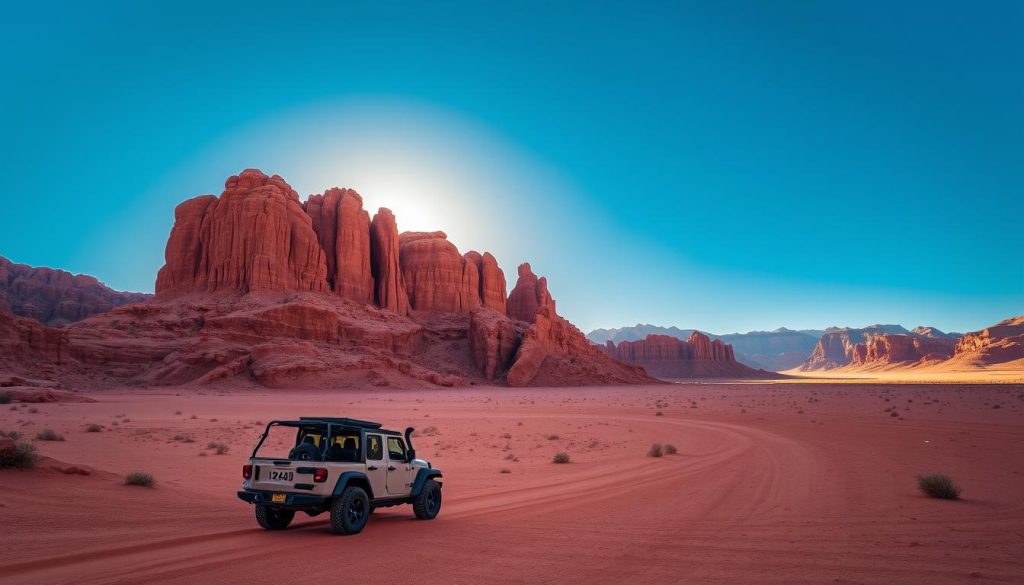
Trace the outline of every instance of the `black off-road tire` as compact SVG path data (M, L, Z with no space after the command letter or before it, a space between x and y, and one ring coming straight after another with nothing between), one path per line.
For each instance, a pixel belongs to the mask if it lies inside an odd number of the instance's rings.
M266 505L258 504L255 507L255 513L258 524L266 530L283 530L287 528L294 517L294 510L276 509Z
M330 510L331 525L334 532L340 534L357 534L364 528L370 515L370 504L368 496L362 488L355 486L348 486L341 495L332 502Z
M441 508L442 492L440 484L432 479L428 479L425 483L421 491L414 501L413 506L414 512L417 519L426 520L435 519Z
M323 461L322 453L313 445L304 443L293 448L289 453L289 460L298 461Z

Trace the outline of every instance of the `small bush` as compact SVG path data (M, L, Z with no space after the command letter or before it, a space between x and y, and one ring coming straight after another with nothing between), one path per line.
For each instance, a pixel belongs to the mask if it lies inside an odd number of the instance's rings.
M39 412L39 411L37 408L33 407L31 408L29 408L27 412L30 414L35 414Z
M509 474L512 472L511 469L505 468L503 468L499 470L499 473L504 474Z
M218 442L211 442L207 444L207 449L214 449L218 455L222 455L227 453L230 448L228 445Z
M45 429L36 434L36 439L43 441L65 441L64 437L55 431L51 429Z
M152 474L143 472L133 472L126 475L124 481L124 485L130 486L153 487L156 482Z
M659 410L660 411L657 411L655 415L658 416L663 416L663 412Z
M553 459L553 463L559 464L563 464L570 463L571 460L569 455L563 452L559 452L554 455Z
M229 449L228 445L221 444L221 445L216 448L216 454L221 455L228 453Z
M22 436L21 432L15 431L10 431L7 435L8 438L15 441L19 440Z
M547 440L559 440L560 438L558 434L551 434L546 437Z
M652 444L647 453L647 457L663 457L663 452L662 445L657 443Z
M8 393L4 393L0 394L0 404L9 404L12 402L13 398L12 394Z
M14 468L29 469L35 466L38 458L36 447L28 443L20 442L0 450L0 468Z
M955 485L950 477L942 474L929 474L918 476L917 479L919 488L922 492L930 497L942 499L954 500L959 499L961 491L959 487Z
M666 444L664 447L664 452L669 455L678 453L677 452L677 447L672 444Z
M94 433L103 431L102 430L102 426L98 424L93 423L86 426L86 432Z
M209 442L206 448L209 449L215 449L220 446L220 443L212 441L210 442Z

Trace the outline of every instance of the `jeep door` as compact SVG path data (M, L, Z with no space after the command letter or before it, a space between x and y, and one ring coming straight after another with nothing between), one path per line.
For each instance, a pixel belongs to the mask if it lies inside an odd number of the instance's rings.
M410 476L413 468L406 460L406 449L404 441L401 437L393 436L388 436L386 441L388 462L387 471L387 491L389 496L407 496L411 490L411 481Z
M366 433L366 474L375 498L380 498L388 495L387 486L387 472L386 468L388 464L385 462L384 447L381 435Z

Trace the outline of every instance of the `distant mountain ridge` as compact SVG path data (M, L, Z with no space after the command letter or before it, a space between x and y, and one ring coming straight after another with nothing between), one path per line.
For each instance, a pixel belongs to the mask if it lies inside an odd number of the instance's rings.
M792 330L781 326L773 331L756 331L719 335L693 329L681 329L677 327L665 327L648 324L638 324L634 326L605 329L596 329L587 334L588 339L599 345L603 345L609 341L618 344L625 341L638 341L646 339L650 335L663 335L677 338L685 341L695 332L701 333L713 340L719 340L732 346L737 361L752 368L770 371L779 371L795 368L806 360L824 330Z

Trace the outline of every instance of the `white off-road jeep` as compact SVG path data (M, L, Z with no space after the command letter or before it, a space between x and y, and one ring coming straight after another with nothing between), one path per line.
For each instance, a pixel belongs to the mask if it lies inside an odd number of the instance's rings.
M425 460L417 459L411 444L412 427L407 428L404 434L382 428L381 423L345 418L321 417L301 417L297 420L277 420L269 422L242 473L244 480L238 498L255 505L256 522L267 530L287 529L297 510L313 516L329 511L332 529L341 535L361 532L374 508L411 504L418 519L434 519L441 508L441 472ZM275 435L264 451L279 449L288 451L286 455L277 456L258 453L273 431Z

